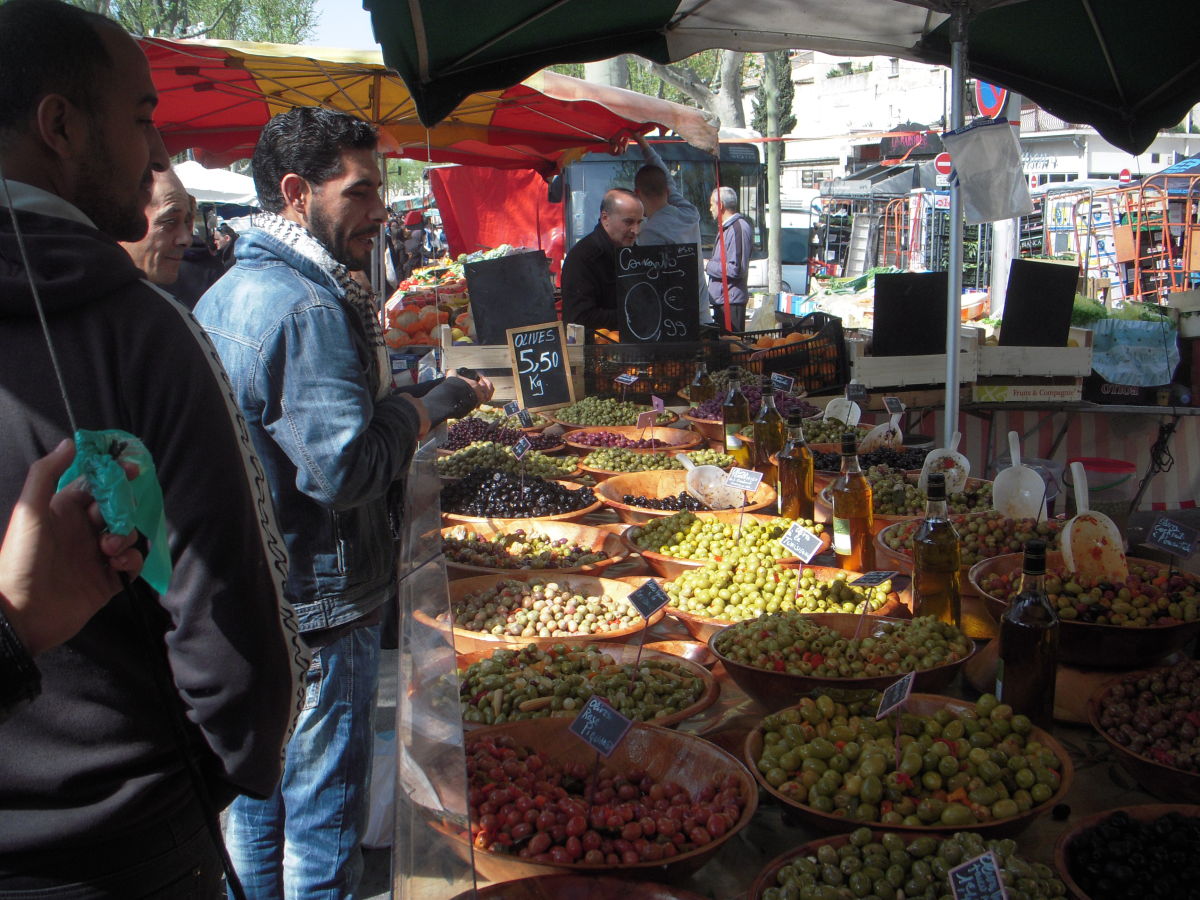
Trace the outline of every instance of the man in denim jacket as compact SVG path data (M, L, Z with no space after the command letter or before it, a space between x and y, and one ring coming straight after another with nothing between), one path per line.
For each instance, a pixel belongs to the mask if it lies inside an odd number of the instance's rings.
M194 313L212 337L229 375L263 463L291 560L286 589L314 655L306 707L289 744L282 784L265 802L242 797L231 806L226 830L232 858L248 898L353 898L361 870L360 836L365 820L382 606L396 591L395 521L389 515L394 483L404 476L419 436L444 417L464 415L492 393L490 384L452 376L419 399L394 392L374 299L350 274L365 269L387 210L380 199L375 129L353 117L324 109L298 108L273 117L261 134L253 159L256 189L263 210L236 244L236 265L202 297Z

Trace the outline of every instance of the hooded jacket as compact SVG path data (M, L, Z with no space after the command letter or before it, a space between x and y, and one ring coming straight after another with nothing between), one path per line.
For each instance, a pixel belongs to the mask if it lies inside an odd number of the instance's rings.
M123 429L140 438L153 456L162 490L173 569L169 590L160 596L140 579L110 602L71 641L36 658L42 675L42 695L0 723L0 874L48 874L69 881L76 854L100 845L137 857L136 836L160 827L195 799L170 716L183 715L182 737L218 807L240 792L267 796L280 776L282 750L303 695L299 684L308 660L291 610L281 598L287 563L259 466L212 346L187 310L147 283L119 244L96 230L80 211L51 193L10 182L30 263L28 271L14 238L11 212L0 206L0 480L0 510L13 508L29 465L71 434L68 404L79 429ZM60 387L30 290L30 273L38 285L62 376Z

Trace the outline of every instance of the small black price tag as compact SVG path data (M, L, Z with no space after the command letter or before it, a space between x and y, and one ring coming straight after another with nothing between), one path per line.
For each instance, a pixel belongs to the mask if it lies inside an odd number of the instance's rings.
M899 414L904 412L905 407L901 400L897 397L884 397L883 401L886 411L891 414Z
M727 486L749 492L756 491L762 479L762 473L752 470L733 467L725 477L724 484Z
M1189 526L1167 517L1160 517L1154 522L1142 543L1177 557L1188 558L1194 553L1197 540L1200 536L1200 532Z
M655 413L662 413L665 409L665 405L663 399L656 395L652 395L651 400L652 408Z
M882 696L876 718L882 719L903 705L909 697L915 677L915 672L908 672L885 690Z
M787 393L791 391L795 381L793 377L787 376L781 373L772 373L771 378L771 383L775 390Z
M517 460L521 460L526 453L531 449L532 445L526 436L522 436L513 446L512 451Z
M788 530L780 539L780 543L804 563L808 563L823 545L822 539L798 523L793 523Z
M626 717L593 694L570 725L568 729L593 748L606 757L611 755L632 726L632 720Z
M615 383L625 385L631 385L637 382L639 377L637 374L629 373L622 373L614 379Z
M629 600L643 617L648 620L659 610L669 602L669 597L660 585L654 579L649 579L640 587L629 594Z
M530 428L533 424L532 418L528 410L524 409L517 410L518 421L523 428Z
M845 398L849 401L861 404L865 404L869 399L869 393L865 385L857 383L850 383L846 385Z
M877 586L891 579L899 574L896 570L884 571L880 570L867 573L850 582L850 586L871 587Z
M649 410L639 414L636 421L636 427L643 429L649 428L654 426L657 420L657 413L653 410Z
M949 870L948 875L952 896L957 900L1007 900L1008 895L1001 878L1000 868L993 852L989 851Z
M518 412L521 407L517 400L513 400L504 405L503 409L506 415L511 416L518 413Z

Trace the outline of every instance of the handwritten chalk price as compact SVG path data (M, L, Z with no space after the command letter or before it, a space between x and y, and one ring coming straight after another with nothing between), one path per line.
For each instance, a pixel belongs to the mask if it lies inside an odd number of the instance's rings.
M798 523L793 523L788 530L780 539L781 545L804 563L808 563L824 545L822 539Z
M775 390L786 393L790 393L793 387L795 380L794 378L780 373L772 373L771 378L771 383Z
M606 757L610 756L623 739L632 725L632 720L626 717L593 694L570 725L569 730L597 751Z
M636 421L636 427L640 429L646 429L654 426L657 420L657 413L653 410L649 410L639 414Z
M1196 529L1166 517L1160 517L1152 525L1143 544L1158 549L1171 555L1183 558L1190 557L1194 552L1197 540L1200 534Z
M663 398L652 394L651 399L652 408L655 413L662 413L665 409Z
M660 585L654 579L649 579L640 587L630 593L628 598L644 619L648 620L659 610L669 602L669 597Z
M527 409L520 409L517 413L518 420L522 428L530 428L533 424L532 418Z
M907 673L887 688L882 695L876 719L882 719L906 703L910 695L915 677L915 671Z
M521 460L532 447L531 443L527 437L523 436L512 446L512 451L517 460Z
M869 399L869 394L865 385L857 383L846 384L845 399L852 402L861 403L866 403Z
M507 416L516 415L521 407L517 400L513 400L504 405L503 410Z
M900 572L893 570L887 570L885 571L872 571L861 576L850 583L851 586L868 587L875 587L880 585L898 575Z
M615 383L628 386L637 382L639 377L637 374L629 373L622 373L614 378Z
M900 414L904 412L905 407L901 400L897 397L885 397L883 401L886 411L891 414Z
M730 487L748 492L756 491L762 479L762 473L752 470L733 467L725 477L724 484Z
M952 896L957 900L1007 900L1008 895L1002 881L998 862L993 852L989 851L951 869L947 873L950 884Z

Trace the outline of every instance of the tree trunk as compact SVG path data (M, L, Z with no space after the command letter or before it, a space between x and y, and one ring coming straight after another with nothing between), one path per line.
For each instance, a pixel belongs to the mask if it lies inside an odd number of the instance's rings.
M767 161L768 243L767 248L768 295L773 304L773 296L782 290L781 263L781 214L780 167L781 145L773 140L766 143ZM776 53L764 53L765 71L765 92L767 123L767 138L779 138L778 84L779 76Z
M744 52L722 50L719 69L719 88L713 95L713 107L709 110L718 116L723 127L744 128L746 124L742 96L742 73Z

